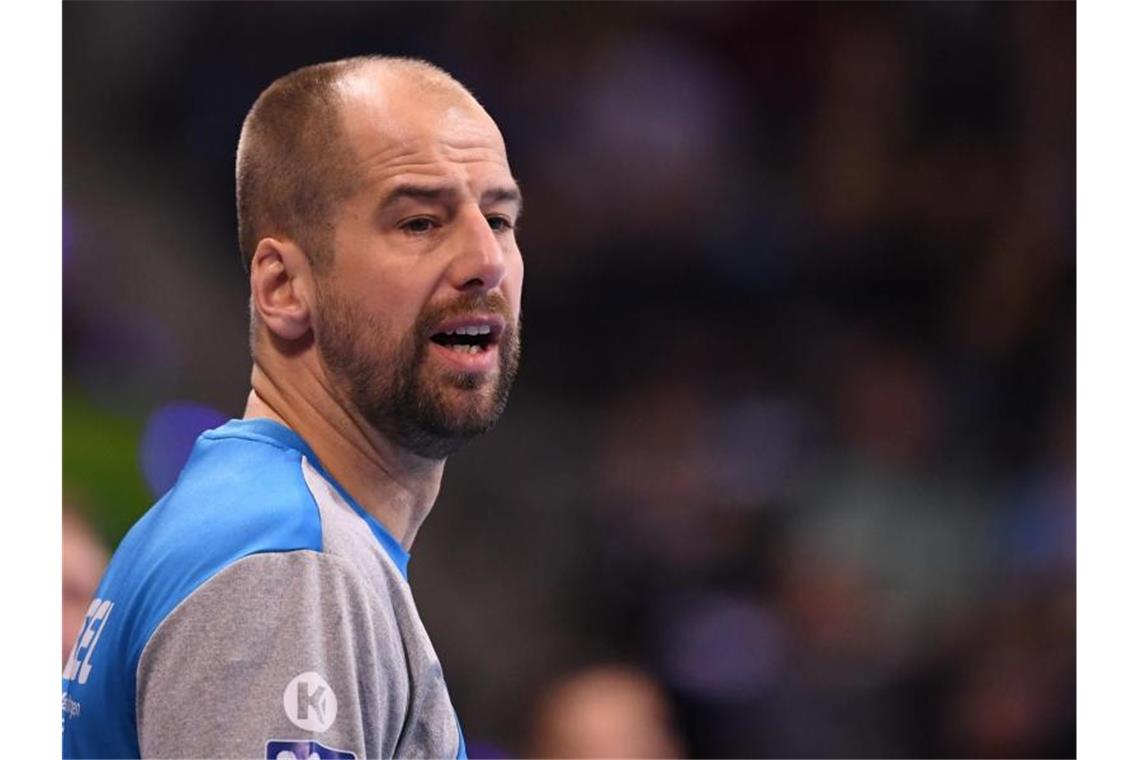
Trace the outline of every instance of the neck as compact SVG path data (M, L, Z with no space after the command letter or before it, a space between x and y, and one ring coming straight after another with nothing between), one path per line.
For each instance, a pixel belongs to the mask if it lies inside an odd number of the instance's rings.
M274 373L255 360L251 378L252 387L243 418L269 418L292 429L311 447L323 466L354 498L361 506L381 523L406 549L410 549L419 528L429 513L438 495L444 467L444 461L424 459L396 446L374 430L311 373L281 373L300 380L287 386L274 380Z

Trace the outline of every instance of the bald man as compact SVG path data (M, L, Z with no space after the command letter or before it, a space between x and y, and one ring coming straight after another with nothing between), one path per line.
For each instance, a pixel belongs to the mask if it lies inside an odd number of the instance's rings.
M269 758L464 757L464 740L434 651L421 623L406 580L409 550L439 491L445 459L469 439L490 429L503 411L518 362L523 263L514 235L522 204L498 128L469 92L444 72L422 61L368 57L306 67L277 80L259 96L244 123L237 154L238 231L250 285L252 384L244 417L201 435L176 485L132 529L112 559L64 670L64 755L71 757L265 757Z

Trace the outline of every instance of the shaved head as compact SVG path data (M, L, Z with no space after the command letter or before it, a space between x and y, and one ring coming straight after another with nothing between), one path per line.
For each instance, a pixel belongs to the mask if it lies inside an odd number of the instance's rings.
M279 78L261 93L244 121L238 145L236 167L236 188L239 244L243 265L248 269L259 241L267 235L292 240L304 250L315 269L322 271L331 263L334 213L337 203L353 194L362 180L356 156L347 138L342 106L358 91L379 81L410 87L428 97L459 98L477 104L473 96L458 81L439 68L423 60L377 56L364 56L304 67Z

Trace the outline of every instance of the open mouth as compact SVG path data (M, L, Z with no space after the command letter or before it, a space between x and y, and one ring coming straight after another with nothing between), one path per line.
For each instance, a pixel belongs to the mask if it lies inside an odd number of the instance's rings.
M487 352L498 343L503 328L501 320L496 318L489 319L477 318L478 319L455 320L441 326L443 328L431 336L431 341L439 345L460 353L475 355Z

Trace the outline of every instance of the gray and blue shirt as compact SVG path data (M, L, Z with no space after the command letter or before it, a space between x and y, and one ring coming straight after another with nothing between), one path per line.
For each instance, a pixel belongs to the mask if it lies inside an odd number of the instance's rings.
M436 656L418 615L407 582L408 552L324 470L305 442L291 430L267 419L235 420L201 435L175 486L129 531L108 566L63 674L63 757L264 757L268 758L465 757L464 742Z

